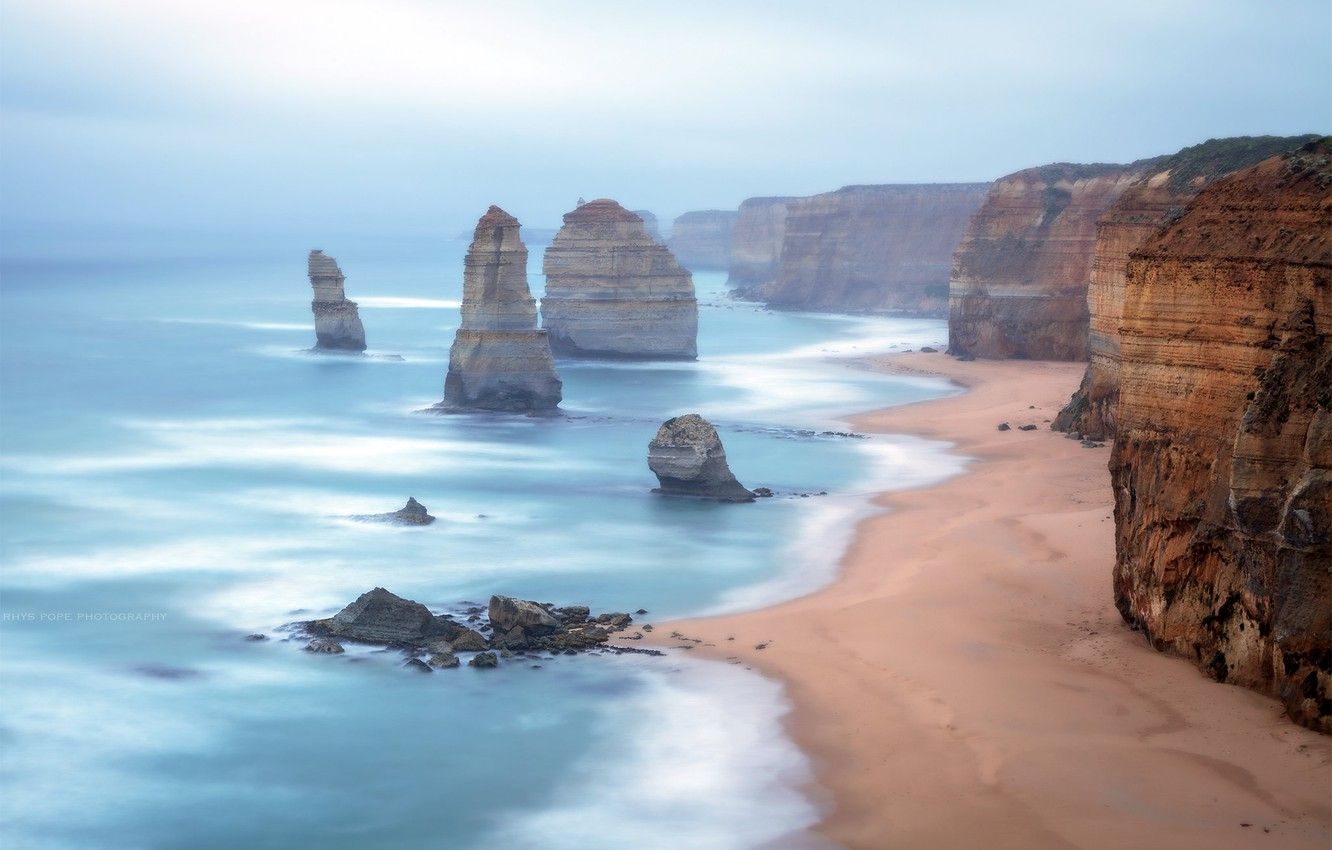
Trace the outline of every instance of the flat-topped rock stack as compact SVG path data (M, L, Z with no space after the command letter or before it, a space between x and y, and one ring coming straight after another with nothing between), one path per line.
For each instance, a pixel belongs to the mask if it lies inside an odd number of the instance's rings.
M562 392L546 332L537 328L536 306L528 286L526 270L528 253L519 235L519 221L495 205L478 222L465 261L461 324L453 341L442 409L473 409L522 412L551 410L560 403Z
M313 291L312 309L315 319L316 340L315 350L327 351L362 352L366 349L365 335L356 304L345 297L345 277L334 259L319 250L311 250L308 259L308 275Z
M542 322L555 352L576 356L641 359L692 359L696 358L697 304L691 274L678 263L668 249L649 235L641 218L610 199L599 199L583 204L563 217L564 224L544 254L545 292L541 306Z

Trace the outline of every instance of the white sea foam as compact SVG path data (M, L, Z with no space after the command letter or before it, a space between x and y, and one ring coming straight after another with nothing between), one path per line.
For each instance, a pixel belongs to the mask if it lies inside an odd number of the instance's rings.
M820 819L819 808L804 792L812 778L808 761L783 732L782 717L790 710L780 685L759 675L722 664L678 659L672 672L661 671L661 662L640 666L639 686L634 696L605 705L595 751L588 752L561 783L553 801L539 809L507 813L482 846L510 846L576 850L605 843L608 835L621 844L645 850L748 850L759 846L828 847L806 831ZM616 663L636 664L630 659L615 659Z
M809 594L831 582L860 522L878 511L870 500L880 492L929 486L961 473L969 462L968 458L951 452L952 444L903 435L882 435L858 442L856 448L864 454L866 474L857 484L854 491L809 500L811 504L802 506L795 531L781 556L782 570L778 575L759 583L732 589L704 614L716 614L752 610Z
M454 299L442 299L415 297L393 296L359 296L354 299L360 307L377 309L458 309L461 305L461 301Z

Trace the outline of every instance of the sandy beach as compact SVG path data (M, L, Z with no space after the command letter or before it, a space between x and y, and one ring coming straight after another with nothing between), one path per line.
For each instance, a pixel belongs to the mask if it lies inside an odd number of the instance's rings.
M1157 653L1123 624L1112 603L1110 581L1115 548L1106 448L1086 448L1047 428L1076 385L1085 367L1076 363L956 361L942 354L915 353L886 358L876 365L886 370L946 377L969 388L959 396L866 414L852 420L861 431L907 433L950 441L973 461L967 473L930 488L880 496L885 511L861 523L836 583L814 594L757 612L666 624L656 635L679 631L697 654L751 666L784 682L794 703L791 732L813 760L821 792L831 796L822 832L850 848L1318 848L1332 847L1332 741L1285 720L1275 700L1209 680L1186 661Z

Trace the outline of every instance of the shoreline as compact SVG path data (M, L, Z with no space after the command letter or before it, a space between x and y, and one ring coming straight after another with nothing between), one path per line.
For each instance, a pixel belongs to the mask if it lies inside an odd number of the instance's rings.
M1155 652L1120 620L1109 589L1115 547L1106 448L1088 449L1047 428L1082 377L1084 364L1019 361L957 361L942 354L909 353L872 358L873 367L892 373L949 379L966 392L850 417L856 430L944 439L972 461L962 473L923 488L882 493L872 500L878 512L859 522L833 583L813 593L759 610L661 623L651 643L670 646L672 630L694 641L694 655L751 667L782 682L793 705L786 727L814 766L817 799L832 799L818 832L848 848L971 846L1030 848L1169 846L1173 848L1327 847L1332 838L1332 741L1285 719L1274 699L1209 680L1188 661Z

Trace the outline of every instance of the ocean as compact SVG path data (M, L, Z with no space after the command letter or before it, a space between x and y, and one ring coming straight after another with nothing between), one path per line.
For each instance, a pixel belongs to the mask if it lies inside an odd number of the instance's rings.
M928 483L956 472L964 461L941 444L905 436L847 437L843 414L953 393L938 381L873 374L857 358L946 341L943 321L770 312L726 297L723 274L698 274L700 359L693 363L558 362L565 393L561 416L438 415L418 412L439 400L458 313L464 244L451 244L422 259L389 259L321 246L341 263L371 346L366 357L315 355L303 249L283 261L8 263L0 290L0 727L0 844L8 848L579 848L611 843L646 848L817 847L810 830L824 806L806 759L782 731L789 706L780 684L741 667L672 655L512 659L496 670L454 669L422 675L401 668L401 656L361 647L341 656L308 655L280 626L330 614L376 585L441 610L499 593L607 611L649 610L637 622L762 606L824 585L873 492ZM779 494L744 506L654 496L646 445L666 417L696 411L716 423L738 479ZM412 495L440 519L426 528L401 528L351 518L398 509ZM531 246L531 288L540 294L540 246Z

